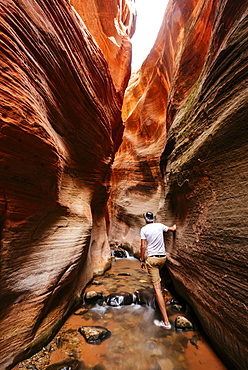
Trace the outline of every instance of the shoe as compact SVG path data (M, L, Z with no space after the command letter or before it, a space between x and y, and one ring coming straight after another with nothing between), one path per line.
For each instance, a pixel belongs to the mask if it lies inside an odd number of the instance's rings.
M155 320L154 319L154 324L159 327L169 330L171 329L171 324L168 322L166 325L163 321Z

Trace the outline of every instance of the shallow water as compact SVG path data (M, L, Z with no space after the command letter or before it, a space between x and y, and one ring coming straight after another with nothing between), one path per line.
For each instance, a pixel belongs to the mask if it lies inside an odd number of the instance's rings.
M30 365L36 370L46 369L47 365L54 364L70 358L80 360L85 364L83 368L101 370L105 369L112 370L182 370L198 370L202 369L221 370L226 370L209 345L203 333L197 330L187 332L175 330L174 321L177 316L187 314L180 312L174 313L168 305L169 318L173 329L169 331L157 327L152 323L155 318L161 319L159 311L151 307L135 304L119 307L101 306L96 304L91 308L84 306L75 312L67 321L48 348L43 349L43 357L37 354L25 362L21 363L19 367L30 369ZM97 277L87 291L101 292L105 296L111 293L130 293L134 294L136 290L152 287L147 273L141 273L139 261L129 257L129 259L118 259L114 261L111 269L103 276ZM88 344L78 330L80 326L104 326L111 331L111 336L100 344ZM129 273L131 276L118 276L119 273ZM166 297L167 301L172 297L167 290ZM197 327L197 322L190 315L190 319ZM193 336L198 340L191 343L190 340ZM70 366L62 368L73 370ZM46 363L44 360L46 354Z

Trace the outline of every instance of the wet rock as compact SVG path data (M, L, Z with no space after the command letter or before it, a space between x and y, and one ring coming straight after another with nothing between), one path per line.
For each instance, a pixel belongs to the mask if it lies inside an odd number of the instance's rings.
M101 302L103 298L102 293L93 291L88 291L84 296L85 302L87 303L91 303L91 304L95 303L99 303Z
M61 335L57 336L55 340L56 346L57 348L61 348L63 343L61 336L59 336Z
M180 304L178 300L179 299L173 298L168 302L168 303L172 305L175 304L176 305Z
M87 313L88 311L88 309L83 309L85 310L81 310L73 313L75 314L73 315L83 315Z
M137 300L136 302L141 305L146 305L151 307L155 309L156 308L154 291L152 288L149 288L145 289L141 289L136 291L135 294L137 298Z
M104 276L104 278L110 278L116 276L114 274L110 274L106 273Z
M85 368L84 363L75 359L67 359L67 360L54 364L48 366L45 370L84 370Z
M178 329L189 330L193 330L193 325L186 317L182 316L178 316L175 321L175 327Z
M87 343L94 344L99 344L104 340L110 337L111 336L111 332L108 329L101 326L82 326L84 327L80 327L78 330L84 337Z
M121 276L131 276L131 274L129 273L119 273L116 275Z
M196 347L196 349L199 349L199 347L197 343L197 341L201 340L202 339L198 336L196 335L192 335L194 336L190 339L190 343Z
M126 258L127 256L127 254L125 250L117 249L119 250L113 250L112 253L113 256L119 258Z
M98 286L105 284L103 282L95 281L91 284L93 285Z
M130 305L134 303L136 303L136 296L132 294L129 293L121 295L113 293L106 297L105 301L107 305L115 307L123 305Z
M182 306L178 304L173 304L171 307L172 310L176 312L182 312L183 310L183 306Z

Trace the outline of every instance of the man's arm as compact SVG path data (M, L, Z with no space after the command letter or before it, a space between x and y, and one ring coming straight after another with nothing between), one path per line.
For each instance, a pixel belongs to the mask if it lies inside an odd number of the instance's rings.
M174 226L168 228L168 231L173 231L171 232L176 231L176 225L172 225Z

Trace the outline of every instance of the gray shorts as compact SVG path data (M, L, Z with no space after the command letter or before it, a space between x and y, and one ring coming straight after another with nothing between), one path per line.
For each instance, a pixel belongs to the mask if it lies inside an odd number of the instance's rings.
M147 269L152 281L153 285L159 283L160 283L161 279L159 271L164 265L166 261L166 256L164 257L147 257L146 262Z

